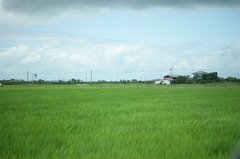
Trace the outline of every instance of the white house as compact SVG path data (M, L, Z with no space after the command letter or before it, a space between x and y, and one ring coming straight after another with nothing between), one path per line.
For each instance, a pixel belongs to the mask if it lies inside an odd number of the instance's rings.
M169 76L171 75L167 75L163 77L165 79L160 79L155 81L155 84L164 84L168 85L175 84L176 83L176 79L178 76L179 75L175 75Z
M171 80L166 79L168 80L163 79L155 81L155 84L171 84Z
M168 85L172 84L173 80L171 79L159 79L161 80L157 80L156 79L155 84L159 84Z

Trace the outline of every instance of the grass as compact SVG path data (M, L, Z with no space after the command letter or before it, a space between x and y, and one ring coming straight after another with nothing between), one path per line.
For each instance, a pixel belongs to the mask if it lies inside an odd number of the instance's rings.
M1 87L0 93L0 158L65 158L122 158L185 158L192 158L219 159L228 158L232 153L240 141L240 87L185 88L181 87L153 88L101 87L97 88L57 87L31 87L27 88L21 87Z

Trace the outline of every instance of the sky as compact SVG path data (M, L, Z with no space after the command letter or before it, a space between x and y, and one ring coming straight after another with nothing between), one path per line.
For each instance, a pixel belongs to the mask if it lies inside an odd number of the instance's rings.
M89 82L91 73L94 81L100 80L115 81L122 79L130 80L134 79L143 80L161 79L166 75L171 73L175 75L191 75L195 71L218 72L219 77L240 77L240 0L180 0L123 0L119 1L113 0L45 0L38 1L34 0L0 0L0 79L20 79L27 80L27 71L31 80L39 79L50 80L66 80L74 78Z

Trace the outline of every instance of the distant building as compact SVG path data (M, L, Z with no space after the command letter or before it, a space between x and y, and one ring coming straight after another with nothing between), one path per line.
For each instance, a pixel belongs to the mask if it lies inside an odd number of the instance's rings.
M205 74L207 74L207 72L202 71L198 71L191 74L193 74L193 79L198 79L198 80L202 79L202 75Z
M159 84L168 85L173 84L173 80L171 79L158 79L160 80L157 80L156 79L155 84Z
M171 75L167 75L162 78L167 79L171 79L176 80L178 76L179 75L175 75L169 76Z
M167 75L163 77L163 79L156 80L155 83L156 84L161 84L168 85L175 84L176 83L176 79L178 76L179 75L175 75L169 76L171 75Z

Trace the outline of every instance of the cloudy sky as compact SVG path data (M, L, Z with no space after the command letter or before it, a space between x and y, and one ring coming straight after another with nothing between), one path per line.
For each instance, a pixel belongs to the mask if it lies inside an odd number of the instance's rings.
M51 80L75 78L83 80L90 80L90 71L93 70L93 80L105 80L136 79L141 80L158 79L170 73L170 68L173 67L173 74L184 75L190 75L195 71L218 72L219 76L226 77L231 76L240 78L240 0L234 0L160 0L48 0L0 0L0 80L13 78L26 80L26 72L28 71L30 75L30 79L33 78L32 74L38 74L37 79L53 79Z

